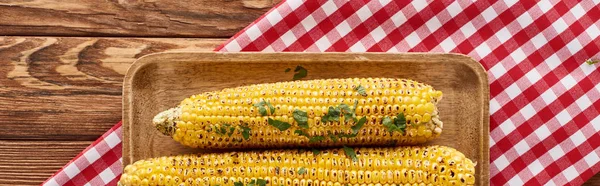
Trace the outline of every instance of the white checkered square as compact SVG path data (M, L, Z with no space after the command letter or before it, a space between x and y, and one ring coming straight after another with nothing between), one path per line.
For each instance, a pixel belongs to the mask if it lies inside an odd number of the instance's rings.
M571 115L566 111L568 110L564 110L562 111L555 116L557 117L555 117L559 123L560 123L562 127L563 126L567 123L571 121L572 119Z
M321 10L323 10L326 16L329 16L334 13L337 9L338 8L334 2L335 1L327 1L321 6Z
M502 170L506 168L510 163L506 157L505 155L501 155L500 157L495 160L494 160L493 164L499 169L497 170Z
M246 32L245 32L250 39L252 41L257 40L255 39L259 37L263 34L262 33L256 24L254 25L253 25L246 30Z
M525 76L530 83L533 84L539 81L542 77L540 73L535 69L530 70L527 74L526 72Z
M511 85L505 89L506 94L508 95L510 99L514 99L516 97L521 94L522 91L516 83Z
M505 27L501 29L495 34L495 35L498 40L502 43L506 42L507 40L511 38L512 35L506 27Z
M579 146L580 145L584 142L585 142L587 138L586 138L581 130L578 131L574 133L574 134L570 136L570 140L572 141L575 146Z
M270 13L265 16L266 19L271 25L275 25L280 22L283 18L281 14L276 10Z
M498 16L497 12L496 11L493 7L488 7L488 8L481 13L481 14L486 22L489 23Z
M356 14L361 21L363 22L367 20L367 19L373 15L371 11L370 11L368 6L364 6L361 8L357 11L356 10Z
M522 140L513 147L519 156L523 155L526 152L530 149L530 147L525 140L526 139Z
M479 58L483 58L492 52L492 51L486 43L484 42L483 44L482 42L480 46L479 44L479 46L475 48L476 53L481 57Z
M572 88L573 87L577 84L577 81L569 74L570 75L566 75L563 79L560 80L561 83L567 90Z
M565 153L560 145L556 145L558 146L555 146L546 153L549 154L553 160L557 160L562 157L563 157Z
M551 25L557 33L561 33L565 31L568 27L567 23L561 18L560 18L557 20Z
M477 30L471 22L469 22L465 24L460 28L461 33L463 33L464 37L468 38L469 37L473 35L476 31Z
M75 165L77 164L71 163L67 165L64 169L65 170L63 170L68 177L71 178L75 177L76 175L80 173L80 169Z
M418 34L415 32L412 33L405 38L405 40L411 48L415 46L421 42L421 38L419 38Z
M107 135L105 139L104 137L104 140L106 143L110 148L114 148L114 147L122 142L120 137L115 133L110 133L112 134Z
M537 128L534 132L534 133L540 140L544 140L545 139L551 135L551 132L546 125L541 125L541 126Z
M429 31L429 32L433 32L439 29L442 25L442 24L436 16L433 16L430 20L425 23L425 25Z
M500 78L503 74L504 75L507 71L504 67L502 63L498 63L491 68L490 68L488 72L492 74L495 78L496 79Z
M296 36L294 35L292 31L289 31L287 32L280 37L282 38L280 38L282 42L283 42L286 47L288 47L297 40Z
M517 175L513 177L508 181L509 186L510 185L516 185L514 186L520 185L524 185L524 183L522 179Z
M516 129L515 125L512 121L511 119L507 119L507 120L500 124L499 127L501 131L502 131L505 136L507 135Z
M533 23L533 19L529 13L527 12L524 13L520 15L516 20L522 28L526 28L528 26L532 23Z
M529 164L527 168L529 169L532 174L532 175L536 175L540 173L544 168L544 167L540 162L539 160L536 160L534 161L530 164Z
M454 42L451 38L447 38L443 40L439 45L442 49L445 52L449 52L453 50L455 47L456 49L456 44Z
M101 156L95 148L90 148L89 150L84 153L84 157L90 162L90 164L94 162L100 158Z
M446 9L448 13L449 13L451 17L455 17L457 15L461 12L462 8L459 3L458 1L453 1Z
M591 167L592 166L598 163L599 161L600 163L600 156L594 152L593 152L591 153L590 153L583 158L583 159L586 163L587 165Z
M547 44L548 42L548 41L542 33L539 33L531 39L531 43L533 44L536 49L539 49L543 47L543 45Z
M116 176L112 171L111 169L106 169L99 174L99 175L102 180L104 183L108 183L113 180Z
M592 101L590 100L588 96L584 95L583 94L580 98L575 101L576 105L582 110L587 108L592 105Z
M576 167L571 166L570 165L567 169L563 170L562 175L564 175L567 180L567 181L571 181L572 180L579 175L579 172L574 168Z

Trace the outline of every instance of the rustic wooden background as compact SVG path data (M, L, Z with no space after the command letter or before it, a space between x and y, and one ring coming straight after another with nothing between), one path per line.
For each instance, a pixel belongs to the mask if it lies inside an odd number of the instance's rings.
M210 51L274 6L278 0L214 0L179 1L157 0L149 2L137 0L109 0L105 1L79 0L54 1L50 0L34 0L22 1L0 0L0 185L38 185L45 180L121 119L121 88L123 75L134 60L144 55L164 51ZM585 184L600 185L600 173Z

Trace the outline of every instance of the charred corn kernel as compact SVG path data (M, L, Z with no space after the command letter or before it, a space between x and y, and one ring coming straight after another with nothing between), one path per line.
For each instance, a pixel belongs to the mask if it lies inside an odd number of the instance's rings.
M355 164L347 157L342 149L332 149L322 150L320 154L315 155L310 151L286 150L255 151L216 153L196 155L183 155L142 160L126 166L119 182L121 186L136 185L229 185L239 181L247 184L253 180L264 179L270 185L367 185L404 184L415 185L445 185L449 184L462 185L475 185L475 164L455 149L442 146L407 146L405 147L375 148L355 148L358 160ZM285 159L289 159L297 161L286 167ZM392 162L385 165L375 163L375 162L388 161ZM302 167L306 172L302 174L298 172ZM205 174L196 174L200 172L208 172ZM350 160L346 163L338 163Z
M328 79L258 84L225 89L218 91L201 93L185 99L176 107L157 114L152 121L160 132L187 146L212 149L237 148L320 146L361 145L384 145L395 140L397 145L406 145L426 142L439 136L443 129L436 105L442 97L442 93L425 84L405 79L379 78L351 78L347 79ZM331 120L322 123L322 118L328 114L330 107L338 107L343 103L354 109L356 120L365 117L369 122L359 131L357 136L335 141L329 138L315 143L309 143L309 138L292 132L300 128L293 117L294 111L299 110L307 113L309 128L304 130L310 134L337 134L353 130L349 129L357 123L351 118L347 121L345 116L341 113L339 122ZM413 131L397 135L386 135L388 129L382 125L382 117L396 118L398 114L404 114L407 124L405 131ZM291 128L281 131L268 123L269 119L291 123ZM249 137L245 140L242 126L249 128ZM359 93L358 86L365 90ZM356 101L358 108L353 108Z

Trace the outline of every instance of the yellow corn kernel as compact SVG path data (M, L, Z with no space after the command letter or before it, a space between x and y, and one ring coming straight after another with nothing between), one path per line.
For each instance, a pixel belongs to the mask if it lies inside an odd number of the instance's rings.
M413 185L475 185L475 163L453 148L441 146L407 146L405 147L381 148L356 148L358 162L352 162L342 149L332 149L322 150L320 154L314 155L311 151L283 150L215 153L196 155L182 155L141 160L126 166L119 182L120 186L137 185L231 185L235 182L241 182L247 184L253 181L264 180L271 185L384 185L388 184ZM307 171L300 175L298 171L303 168ZM286 158L294 163L285 164ZM378 163L385 161L391 161L394 163Z
M437 138L443 129L436 105L442 97L442 93L425 84L406 79L380 78L349 78L347 79L328 79L284 82L243 86L198 94L185 99L176 107L160 113L153 118L153 123L160 132L187 146L199 148L220 149L228 148L299 147L328 147L345 145L387 145L390 140L395 140L397 145L409 145L421 143ZM315 143L309 143L309 138L292 132L301 129L312 134L339 134L339 131L349 131L357 123L350 117L346 122L346 117L340 115L340 121L321 121L329 112L329 107L338 107L344 103L356 113L355 120L364 117L370 122L362 128L356 137L341 139L335 142L328 137ZM426 126L425 131L419 131L421 135L405 133L389 136L386 140L380 137L388 130L381 122L384 117L396 118L399 114L404 115L407 123L405 131L414 131L421 125ZM295 111L307 112L308 129L301 128L293 117ZM292 126L284 132L268 124L269 119L287 122ZM242 126L250 129L245 139ZM366 94L359 93L358 86L363 87ZM356 101L358 108L353 108Z

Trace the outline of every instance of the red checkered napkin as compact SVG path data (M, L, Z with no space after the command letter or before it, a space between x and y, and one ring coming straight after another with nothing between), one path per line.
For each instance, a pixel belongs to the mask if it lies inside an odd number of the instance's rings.
M288 0L281 3L232 38L217 50L224 52L249 51L378 52L450 52L466 54L479 61L488 71L491 92L490 109L491 132L490 141L491 185L579 185L600 171L600 73L598 65L588 65L583 62L594 56L600 58L600 0L566 1L447 1L387 1L325 0L303 1ZM45 183L63 183L58 181L66 168Z
M104 134L78 155L60 170L42 184L42 185L53 186L59 185L74 186L84 186L116 185L122 172L122 134L121 121L112 128Z

